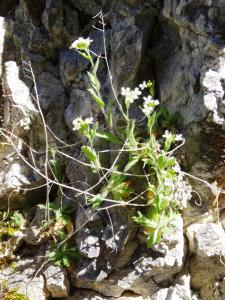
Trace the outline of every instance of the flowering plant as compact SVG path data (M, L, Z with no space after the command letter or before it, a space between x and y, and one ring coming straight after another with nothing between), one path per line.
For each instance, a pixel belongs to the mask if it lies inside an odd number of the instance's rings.
M96 210L100 209L103 203L109 201L112 207L118 205L139 207L135 216L133 216L133 220L143 227L143 231L147 236L147 246L150 247L160 241L161 237L168 229L172 219L174 219L178 213L179 205L176 194L179 187L180 174L180 169L171 149L176 144L184 141L183 136L167 130L161 135L157 133L157 120L160 115L159 100L154 99L154 83L145 81L137 87L133 89L129 87L122 87L120 93L124 100L125 112L121 106L124 125L122 129L117 127L113 120L109 120L105 111L105 103L102 99L100 93L100 83L97 77L99 58L94 62L90 54L89 47L92 40L80 38L73 43L73 47L91 62L91 69L88 73L91 89L88 90L103 113L107 126L102 133L98 131L98 123L93 124L93 117L83 119L80 117L73 121L74 130L78 131L87 138L87 145L83 146L82 150L90 164L93 172L101 172L102 176L100 184L95 195L86 195L87 200ZM106 139L112 143L121 144L121 148L117 150L118 154L111 166L107 169L102 167L98 151L96 149L96 137ZM146 133L142 135L138 129L136 120L130 118L129 114L132 106L137 99L142 99L143 103L140 108L146 121ZM125 153L125 160L120 158L122 152ZM105 152L114 150L107 149Z

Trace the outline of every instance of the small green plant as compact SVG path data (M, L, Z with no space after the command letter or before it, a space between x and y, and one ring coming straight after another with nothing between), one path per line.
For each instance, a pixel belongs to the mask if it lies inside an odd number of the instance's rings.
M51 218L49 222L44 225L46 230L44 235L53 240L51 250L46 253L47 259L51 261L56 265L63 267L69 267L74 258L79 257L78 251L72 246L71 246L67 240L68 236L73 232L73 224L71 220L71 216L75 210L70 207L67 207L63 209L60 206L57 200L49 204L49 210L51 213ZM38 207L46 210L46 205L42 204L39 204ZM58 244L63 244L59 246Z
M7 281L3 281L2 283L1 281L1 285L0 292L1 300L29 300L25 295L18 292L18 288L9 288Z
M178 214L179 205L176 195L176 190L179 189L179 166L173 154L173 147L176 143L183 142L183 137L179 134L166 130L162 133L158 133L157 126L171 124L177 116L170 117L167 111L159 108L159 101L152 99L155 93L154 88L154 83L145 81L133 90L128 87L121 87L121 94L124 98L124 102L125 110L120 105L119 107L122 114L123 124L122 128L117 128L112 119L108 117L104 109L105 104L100 95L100 83L97 77L97 73L99 62L99 56L94 64L89 47L92 41L89 39L80 38L71 45L84 57L90 61L91 65L91 69L88 73L90 84L89 92L102 111L108 125L103 132L99 132L99 123L94 124L92 116L83 120L81 116L73 121L74 129L87 138L87 143L81 149L90 165L93 172L104 174L101 181L101 186L95 195L86 194L87 201L96 209L99 209L102 204L107 201L114 205L131 205L143 207L142 211L137 211L137 215L133 217L134 221L143 227L143 231L147 236L147 246L150 247L161 240L162 235L169 230L171 222ZM105 174L104 169L101 164L100 154L96 148L96 137L105 139L120 146L117 157ZM130 110L135 100L139 99L142 94L146 96L143 97L143 104L140 108L146 120L146 132L141 134L139 129L135 120L130 117ZM125 153L125 159L120 159L121 152Z
M51 251L47 252L47 258L51 261L56 265L62 267L70 267L71 263L75 260L74 259L81 257L80 256L78 252L74 247L71 247L67 244L69 243L63 243L63 244L55 248Z
M15 259L13 243L10 242L12 238L12 237L16 236L19 231L24 227L25 223L25 219L23 215L18 211L16 211L11 215L4 211L0 213L1 218L0 235L0 269L4 268L9 265L13 263Z
M24 217L19 211L15 211L11 217L10 216L10 221L12 225L16 228L20 228L24 226L25 222L25 218Z

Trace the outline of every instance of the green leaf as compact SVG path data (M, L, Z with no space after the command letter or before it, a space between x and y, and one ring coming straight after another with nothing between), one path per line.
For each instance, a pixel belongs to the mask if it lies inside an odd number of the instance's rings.
M126 165L124 169L124 172L126 172L132 168L133 166L137 164L140 158L139 157L135 157L131 159Z
M96 62L92 71L92 72L95 76L97 73L97 72L99 65L100 56L98 56Z
M81 147L83 153L84 153L90 162L96 162L97 158L97 155L94 149L93 149L89 146L84 145L83 147L82 145L82 149Z
M56 152L54 148L50 146L49 145L48 150L49 152L54 161L55 161L56 157Z
M64 256L63 259L63 263L65 267L69 267L71 263L70 258L68 256Z
M91 55L86 52L81 51L77 51L81 56L90 61L92 60L92 59Z
M88 72L87 72L90 82L91 85L94 91L95 90L97 93L100 89L100 84L96 75L97 74L95 74Z
M153 98L155 95L155 81L153 81L152 84L149 89L150 90L150 94Z
M101 99L96 93L93 89L87 89L95 101L100 107L104 107L105 105L105 104Z
M101 138L105 139L111 142L118 144L122 143L121 142L118 137L109 132L97 132L96 135L97 136Z
M20 212L16 211L15 211L11 217L10 218L10 219L14 226L19 227L23 226L25 222L25 220L23 216Z
M148 128L150 132L151 132L155 124L156 120L156 112L154 111L150 116L148 119Z
M135 126L135 122L133 119L132 121L128 123L126 131L127 131L127 136L129 144L129 148L137 148L138 142L136 141L134 132Z

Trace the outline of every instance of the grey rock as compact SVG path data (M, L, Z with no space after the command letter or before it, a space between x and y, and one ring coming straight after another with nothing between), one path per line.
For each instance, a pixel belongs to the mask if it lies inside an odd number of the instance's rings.
M60 81L51 74L46 72L44 72L37 76L36 80L37 84L37 91L39 96L38 98L41 108L47 116L46 121L48 125L57 137L62 139L66 136L64 121L64 110L66 106L67 102L67 98L63 87Z
M224 266L221 262L221 259L217 257L203 257L193 256L189 264L189 268L191 279L191 285L193 289L197 290L201 298L208 300L215 299L218 299L213 296L219 294L220 288L220 283L218 282L218 278L225 278Z
M112 297L105 297L93 291L87 290L77 290L73 295L68 298L68 300L82 300L84 299L89 300L113 300L116 298ZM144 298L139 295L135 294L131 292L126 292L128 293L124 293L121 297L115 299L122 300L150 300L150 297L146 297ZM163 298L159 299L161 300Z
M29 245L39 245L44 243L47 239L47 238L44 234L44 233L46 230L47 229L43 226L43 222L45 219L45 210L41 208L37 207L36 210L35 215L31 223L23 230L24 236L24 241Z
M18 288L18 292L25 295L28 299L37 300L46 300L49 294L46 292L45 288L45 284L44 277L41 275L34 277L35 271L35 266L33 265L31 260L23 260L19 262L17 262L17 267L16 271L12 269L8 268L5 269L1 272L0 277L0 282L7 281L9 286L9 288Z
M78 287L93 289L103 295L108 296L117 297L121 296L123 292L128 290L143 296L149 296L155 293L158 289L158 284L163 284L171 282L174 275L178 273L182 269L185 256L185 246L182 228L182 219L178 218L174 223L173 232L169 237L165 237L164 241L167 251L163 256L160 252L159 257L155 256L155 259L147 250L137 250L138 253L137 260L132 262L128 266L121 269L116 269L114 273L110 269L114 268L115 264L105 272L109 274L107 278L103 278L99 281L100 271L104 269L98 269L101 263L97 260L93 261L85 266L84 263L77 267L77 269L72 276L75 280L75 285ZM124 254L120 249L122 255Z
M31 2L29 0L25 0L26 5L28 12L29 15L34 25L40 25L41 21L41 17L45 7L45 0L35 0Z
M75 8L80 10L86 13L87 14L94 16L95 15L100 11L101 7L101 0L93 0L91 1L87 0L81 1L83 0L74 0L70 1L72 2Z
M56 47L52 41L48 39L46 32L43 32L40 27L36 26L30 28L29 41L29 42L28 46L29 50L33 51L33 52L41 54L45 56L49 59L51 58L55 59L57 55L57 52Z
M118 90L123 86L129 85L134 79L137 74L140 65L141 59L143 35L141 30L135 25L135 18L126 18L122 23L120 19L114 21L115 23L112 31L111 32L111 40L110 38L111 48L115 50L113 50L111 60L111 70L116 90Z
M66 99L64 90L59 80L52 75L52 74L46 72L37 76L37 86L39 97L40 104L43 110L47 110L51 109L52 106L59 107L64 107L66 103Z
M60 58L60 73L63 84L65 86L71 85L71 83L75 80L77 75L83 71L88 65L88 61L86 60L79 54L73 50L67 50L63 52L62 51Z
M67 274L65 270L64 270L59 267L52 265L48 265L44 272L44 274L46 282L46 287L49 292L50 292L52 297L58 298L67 297L69 292L69 282L67 278Z
M4 129L11 127L13 131L14 137L11 135L12 142L2 137L6 144L3 148L0 154L0 163L1 167L0 178L1 185L0 192L0 196L2 199L1 204L7 206L8 200L3 200L9 198L11 192L11 203L12 207L19 206L23 206L23 204L28 198L33 196L34 192L18 195L20 188L31 187L40 184L41 178L31 169L27 165L24 161L19 161L20 156L25 147L23 143L23 140L27 135L32 126L33 122L37 117L37 110L31 98L29 88L22 79L20 75L20 70L15 61L9 61L5 63L4 71L4 75L2 78L2 84L5 90L11 97L5 99L2 105L2 125ZM21 200L16 200L16 197Z
M76 37L79 29L78 15L76 11L64 5L62 0L58 1L52 0L47 0L45 9L42 15L42 21L51 38L58 47L64 47L70 44L72 40Z
M100 249L99 238L98 236L94 236L92 232L90 230L86 229L84 232L86 235L86 237L82 236L82 238L80 238L80 242L79 249L81 253L85 256L89 258L93 258L98 257L100 253Z
M210 223L208 224L193 224L188 227L186 232L189 242L190 250L198 256L203 257L207 257L220 256L224 253L225 245L225 235L224 231L220 225Z
M73 126L72 124L73 120L79 117L85 118L87 117L91 117L92 115L93 102L90 95L88 91L81 90L77 89L73 89L70 96L70 103L68 107L66 108L65 113L65 120L67 124L68 127L72 130L73 130Z

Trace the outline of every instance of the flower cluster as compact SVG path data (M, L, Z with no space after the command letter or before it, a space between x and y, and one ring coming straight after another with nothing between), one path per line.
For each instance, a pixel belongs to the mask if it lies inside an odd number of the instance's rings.
M153 100L151 96L146 97L142 98L144 99L144 102L142 110L144 114L148 117L149 117L152 112L157 105L159 105L159 101L157 100Z
M77 118L72 122L72 123L74 127L73 126L73 130L79 130L83 127L90 126L88 125L93 124L93 119L92 117L88 118L87 117L84 121L81 117Z
M86 38L86 39L82 37L78 38L80 39L74 41L70 47L70 49L74 48L78 50L87 50L89 47L91 43L92 42L94 41L89 38Z
M184 138L183 138L182 134L174 134L170 132L167 130L166 130L164 134L163 133L162 137L168 140L170 139L174 141L183 141Z
M136 88L133 90L132 90L128 87L126 88L122 87L121 90L121 96L122 94L125 98L125 102L128 108L134 101L134 100L138 99L142 92L137 88Z
M149 86L147 85L146 81L143 81L143 83L139 84L140 89L143 90Z

